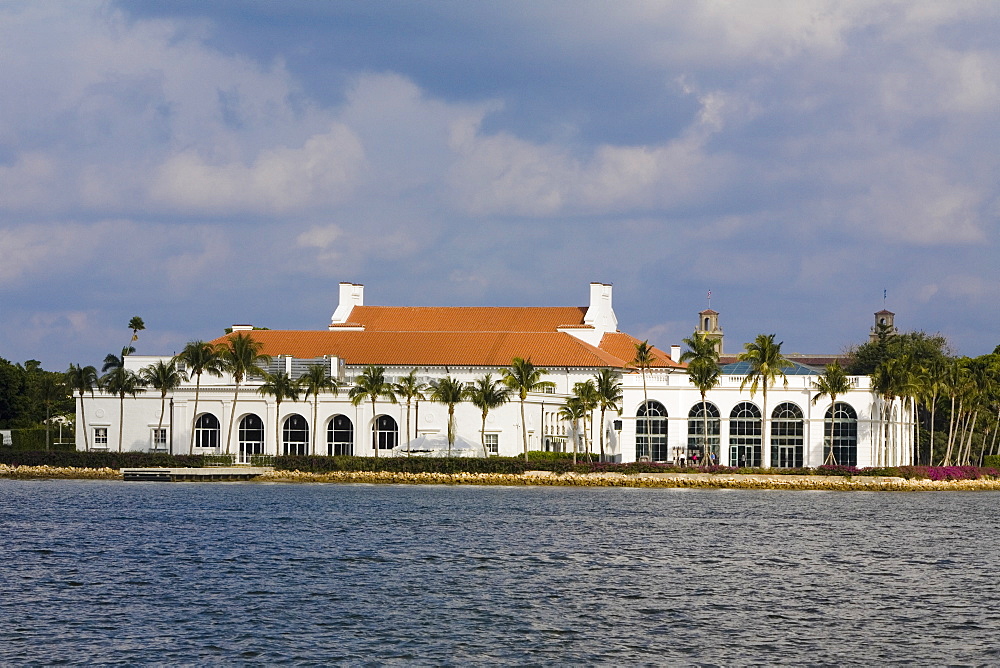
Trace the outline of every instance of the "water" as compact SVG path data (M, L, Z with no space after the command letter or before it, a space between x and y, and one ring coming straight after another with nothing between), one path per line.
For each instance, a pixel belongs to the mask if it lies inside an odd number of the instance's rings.
M913 663L920 665L999 664L1000 595L995 563L1000 547L996 493L885 493L267 484L193 484L0 480L0 560L0 664L499 664L734 665L757 664L866 665Z

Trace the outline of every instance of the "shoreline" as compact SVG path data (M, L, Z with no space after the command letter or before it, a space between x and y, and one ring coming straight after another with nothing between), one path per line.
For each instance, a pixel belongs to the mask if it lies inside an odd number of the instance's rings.
M648 473L629 474L621 473L555 473L547 471L528 471L523 474L366 472L348 471L317 473L271 470L256 478L253 482L477 485L488 486L546 486L664 488L763 489L815 491L1000 491L1000 479L952 480L907 479L898 477L788 475L770 474ZM121 470L108 468L98 469L40 466L13 466L0 464L0 478L15 479L86 479L123 480Z

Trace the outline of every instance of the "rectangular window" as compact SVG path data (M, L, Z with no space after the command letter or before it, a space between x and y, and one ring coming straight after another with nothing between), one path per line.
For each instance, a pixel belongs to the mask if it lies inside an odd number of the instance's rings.
M496 433L488 434L484 434L484 441L488 455L495 456L499 454L499 434Z
M108 447L108 427L95 427L93 433L93 443L94 449L102 450Z
M156 451L167 451L167 428L153 428L151 431L151 450Z

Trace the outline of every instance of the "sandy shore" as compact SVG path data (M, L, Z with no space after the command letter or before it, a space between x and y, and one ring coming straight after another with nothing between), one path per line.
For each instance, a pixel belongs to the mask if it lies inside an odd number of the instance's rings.
M454 473L333 472L321 474L274 470L268 472L255 480L262 482L405 484L453 484L527 486L582 486L759 489L873 491L1000 490L1000 480L989 479L944 481L910 480L896 477L779 475L756 474L656 473L628 474L617 473L557 474L546 471L531 471L521 474ZM92 469L40 466L12 466L0 464L0 477L20 479L99 479L122 480L122 473L116 469Z

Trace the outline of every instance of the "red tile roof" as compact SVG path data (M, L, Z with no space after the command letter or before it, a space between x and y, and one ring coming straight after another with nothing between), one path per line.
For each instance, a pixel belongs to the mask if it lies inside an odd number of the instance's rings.
M631 362L635 356L635 345L642 341L622 332L604 334L599 348L624 361L622 366L631 366ZM653 347L652 351L655 360L651 367L658 368L682 368L687 366L671 360L668 353Z
M624 367L627 361L565 333L553 332L411 332L254 330L248 334L263 344L263 353L273 356L289 355L302 360L334 355L351 365L416 366L476 366L499 367L508 366L514 357L530 358L536 366L555 367ZM221 337L212 343L223 343L226 337Z
M581 326L587 307L409 307L355 306L348 317L350 323L364 326L366 331L453 332L553 332L560 326Z

